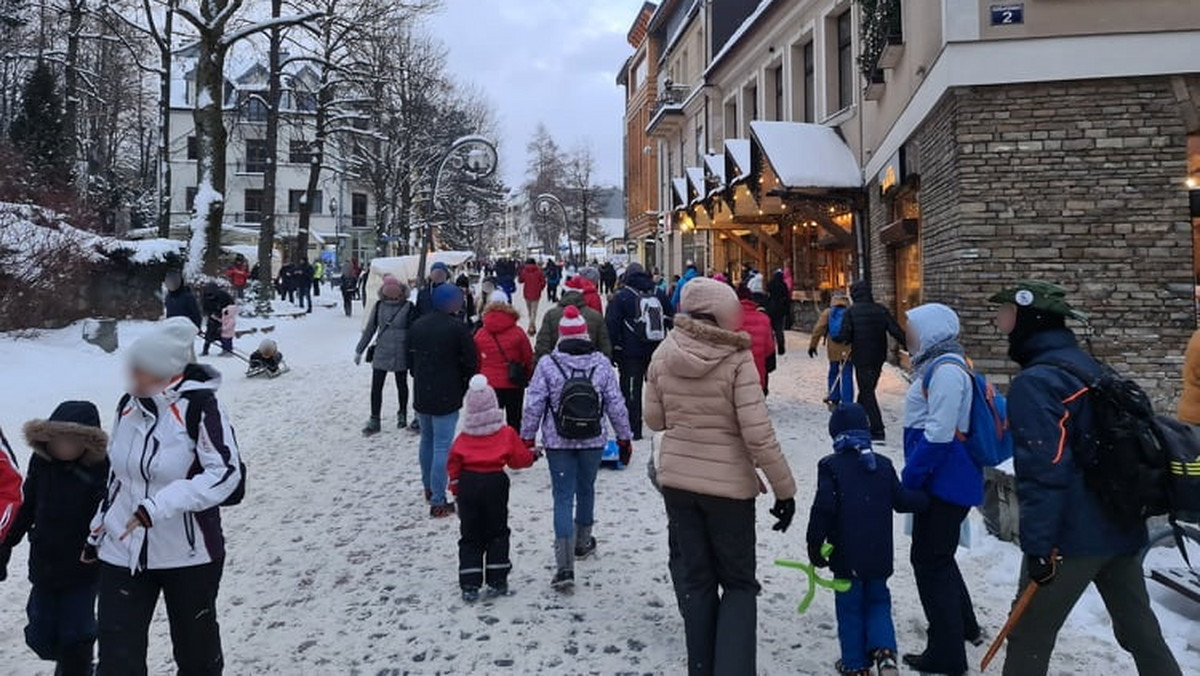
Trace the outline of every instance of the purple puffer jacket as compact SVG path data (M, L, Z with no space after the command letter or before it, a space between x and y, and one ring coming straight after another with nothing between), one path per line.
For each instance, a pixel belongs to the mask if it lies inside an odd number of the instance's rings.
M545 448L561 450L604 448L608 440L606 436L585 440L564 440L558 434L550 407L558 408L566 378L549 357L539 360L526 393L521 438L534 440L540 428ZM600 352L588 352L584 354L570 354L577 350L562 351L563 345L552 353L568 375L574 370L593 372L592 381L602 399L606 415L619 440L629 440L632 436L625 401L620 389L615 370L608 359Z

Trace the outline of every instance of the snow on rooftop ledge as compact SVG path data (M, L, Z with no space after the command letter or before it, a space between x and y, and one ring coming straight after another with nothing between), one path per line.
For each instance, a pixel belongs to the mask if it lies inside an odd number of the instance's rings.
M784 122L755 121L750 124L752 134L784 188L861 188L863 183L861 169L852 151L831 127L815 124Z
M742 173L735 176L725 175L726 182L731 184L744 177L750 169L751 148L749 139L730 139L725 142L726 152L732 159L737 169Z

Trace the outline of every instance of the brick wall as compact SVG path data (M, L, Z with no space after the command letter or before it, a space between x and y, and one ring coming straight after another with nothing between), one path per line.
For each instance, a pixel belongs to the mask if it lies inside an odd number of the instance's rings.
M1093 343L1098 356L1137 375L1164 411L1177 397L1184 347L1196 324L1193 295L1191 226L1182 178L1187 174L1184 116L1167 77L962 88L948 93L913 138L920 144L924 301L946 302L964 317L964 341L980 367L1004 380L1015 369L1005 356L1006 342L992 327L993 310L985 298L1014 279L1036 277L1063 284L1078 307L1092 315ZM873 272L882 298L892 286L887 253L873 236ZM872 227L878 229L877 209L872 207Z

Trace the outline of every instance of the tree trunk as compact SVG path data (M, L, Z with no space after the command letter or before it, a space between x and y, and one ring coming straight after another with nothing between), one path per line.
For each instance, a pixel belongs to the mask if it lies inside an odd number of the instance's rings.
M159 127L159 135L157 152L158 168L158 203L157 224L158 236L162 238L170 238L172 197L171 193L172 175L170 152L172 82L171 77L172 62L173 24L177 0L169 0L165 8L159 46L160 54L160 98L158 103ZM186 209L191 209L193 205L185 205Z
M269 33L268 65L267 120L265 134L267 150L267 163L264 174L263 187L263 216L260 230L258 248L259 274L259 300L264 301L272 298L273 267L272 262L276 229L279 128L282 93L281 72L283 28L275 27ZM272 0L272 18L281 16L283 0Z
M307 260L314 196L319 186L320 175L323 169L328 121L334 98L330 64L332 57L330 46L333 39L334 19L325 16L322 27L323 51L325 66L321 71L314 122L314 139L311 145L310 170L306 188L305 199L299 208L299 223L293 256L295 261Z
M64 145L67 153L66 160L74 173L78 168L80 159L84 156L80 131L78 127L80 94L79 87L79 66L81 37L86 0L70 0L68 7L67 45L64 61L64 89L65 97L63 129L67 137ZM76 176L83 181L80 185L87 185L82 176Z
M225 47L221 42L222 34L218 32L199 35L199 53L195 73L198 100L194 113L198 151L197 169L200 194L208 187L217 195L199 206L206 207L204 213L197 215L193 227L203 225L205 236L203 256L203 271L211 275L217 274L220 269L222 229L225 206L227 134L223 118Z

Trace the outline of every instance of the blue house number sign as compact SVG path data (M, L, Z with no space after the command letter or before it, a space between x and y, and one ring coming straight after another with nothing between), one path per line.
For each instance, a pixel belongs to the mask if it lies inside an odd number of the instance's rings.
M1005 5L990 5L991 17L991 25L996 26L1024 24L1024 4L1007 4Z

